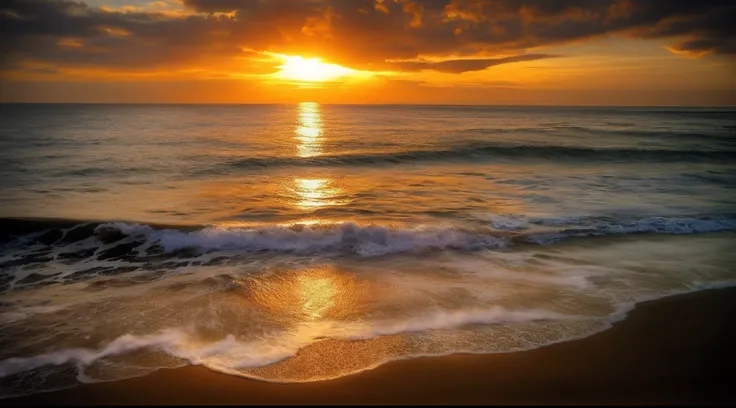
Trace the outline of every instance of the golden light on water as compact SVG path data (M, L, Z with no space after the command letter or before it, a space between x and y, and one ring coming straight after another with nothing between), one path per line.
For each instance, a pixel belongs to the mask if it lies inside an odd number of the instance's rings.
M317 190L324 187L328 180L322 179L295 179L298 183L304 190L311 191ZM312 192L308 194L313 194Z
M279 320L286 319L289 323L293 323L322 320L337 320L354 317L365 312L370 304L371 292L368 284L357 280L354 275L343 272L332 266L297 270L279 273L268 276L254 276L248 280L247 285L254 301Z
M315 157L323 154L323 138L324 134L320 104L312 102L303 102L298 105L298 124L295 130L296 148L298 157ZM314 209L322 207L346 204L346 200L340 198L343 191L335 185L333 180L325 178L296 178L293 185L290 189L295 197L294 206L303 209Z
M296 187L295 191L300 199L296 205L300 207L321 207L326 205L330 195L328 191L324 188L328 184L328 180L322 179L295 179Z
M294 179L295 185L294 191L297 197L296 206L303 209L314 209L322 207L347 204L346 200L340 198L342 190L334 186L334 182L328 179Z
M307 275L297 277L298 291L303 314L312 320L316 320L324 316L329 310L335 306L335 299L337 292L336 286L329 277L311 276Z
M254 301L295 338L311 343L294 356L269 365L248 370L252 374L258 377L288 381L300 380L309 381L332 378L335 373L355 372L378 364L397 355L410 346L402 336L381 336L365 340L338 340L331 338L331 333L339 332L344 325L353 325L376 313L377 302L384 294L381 287L376 287L371 281L332 265L325 265L320 267L278 272L270 275L257 275L249 278L248 291Z
M310 102L305 102L298 105L298 124L295 130L295 137L298 142L297 147L297 155L300 157L312 157L322 155L322 123L320 107L318 103Z
M358 279L356 275L333 266L288 271L266 276L253 276L248 287L253 300L294 337L311 343L294 356L268 365L246 371L258 377L288 381L309 381L332 378L335 373L346 373L359 371L378 364L402 352L408 346L403 336L380 336L366 340L335 340L330 337L330 333L343 327L343 321L349 325L363 320L374 311L376 296L381 296L380 291L367 280Z

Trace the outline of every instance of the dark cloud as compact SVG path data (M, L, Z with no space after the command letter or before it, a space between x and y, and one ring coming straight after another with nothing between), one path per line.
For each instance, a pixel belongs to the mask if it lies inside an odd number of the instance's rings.
M425 70L431 70L448 73L459 73L484 70L490 67L502 64L517 62L530 61L558 57L557 55L541 54L526 54L511 57L491 59L473 59L451 60L437 62L419 61L395 62L387 64L388 68L400 71L415 72Z
M216 12L221 12L228 13L237 10L249 10L259 6L259 0L183 0L183 4L187 7L203 12L207 12L211 13Z
M164 69L187 63L217 62L244 56L242 48L319 57L355 68L370 69L391 65L396 69L411 71L426 69L457 73L485 69L499 64L550 57L527 52L538 47L564 44L614 33L623 33L634 37L663 39L674 51L735 55L736 1L725 0L353 0L183 0L187 13L176 14L147 11L122 12L91 7L81 2L65 0L3 0L0 4L0 61L3 67L19 66L19 61L32 61L57 66L67 65L138 69L153 67ZM414 59L424 55L445 56L450 60L438 63L414 62L388 64L385 60ZM472 57L493 54L513 57L492 59Z
M700 45L704 47L699 51L710 51L723 54L734 54L731 46L736 35L733 22L736 18L736 2L729 0L707 0L703 1L673 0L530 0L517 1L505 0L452 0L445 10L449 22L470 27L469 32L476 40L491 44L510 44L522 48L558 44L613 33L629 33L635 36L654 38L675 38L683 47ZM478 30L484 26L491 29Z
M712 12L686 15L681 14L670 18L650 27L640 27L638 31L642 36L656 38L679 37L673 48L684 51L701 52L713 52L717 54L736 55L736 11L736 2L719 2L721 7L713 7Z

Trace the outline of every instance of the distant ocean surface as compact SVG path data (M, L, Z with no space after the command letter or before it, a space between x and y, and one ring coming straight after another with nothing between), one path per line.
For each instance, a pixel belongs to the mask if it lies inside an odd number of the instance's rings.
M298 382L327 380L370 369L392 360L457 353L494 353L526 350L597 333L625 316L637 302L736 283L736 110L724 108L627 108L303 105L0 105L0 398L70 387L83 382L111 381L196 363L224 373L275 382Z

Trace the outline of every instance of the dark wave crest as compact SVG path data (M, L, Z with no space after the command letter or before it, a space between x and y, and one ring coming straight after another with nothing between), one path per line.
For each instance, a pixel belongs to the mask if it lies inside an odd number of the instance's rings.
M167 271L187 267L202 267L239 264L257 256L277 256L283 254L315 256L347 256L368 257L441 251L510 250L528 245L552 245L565 240L636 234L692 234L723 231L736 231L736 215L702 216L686 217L655 217L621 218L612 217L530 218L519 216L494 216L492 220L473 229L443 226L422 226L398 228L378 225L358 225L350 222L318 225L273 225L244 228L201 226L170 227L118 222L107 223L93 222L79 224L73 221L0 219L0 226L6 226L0 245L0 292L31 286L74 282L100 276L131 274L141 280L160 279Z
M398 228L378 225L359 225L351 222L311 225L269 225L249 227L192 226L170 226L115 222L81 222L66 220L42 220L0 219L4 233L0 242L4 249L20 248L55 249L64 252L66 247L75 248L81 243L90 243L98 257L119 258L120 249L109 251L124 242L129 251L136 247L147 249L146 253L173 253L188 249L208 251L227 249L248 252L282 252L311 253L324 251L350 252L365 256L429 249L471 249L504 247L508 244L521 243L551 244L568 238L650 233L665 234L689 234L736 230L736 215L716 215L652 217L586 217L530 218L522 216L493 216L491 221L481 223L474 229L449 226L412 226Z
M522 146L476 145L473 144L434 150L421 150L385 153L336 155L329 155L310 157L256 157L240 159L229 163L229 166L241 168L276 167L347 166L358 165L395 164L449 160L468 161L517 160L529 160L583 162L621 162L625 163L638 162L660 163L673 162L722 162L736 160L736 150L719 151L713 150L690 151L643 149L597 149L555 146Z

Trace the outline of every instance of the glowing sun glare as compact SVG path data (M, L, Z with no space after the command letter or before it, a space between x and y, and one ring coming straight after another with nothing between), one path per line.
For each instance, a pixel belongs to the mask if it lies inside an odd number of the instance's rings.
M298 56L282 56L284 63L278 67L281 70L274 75L282 79L307 82L322 82L335 80L346 76L357 75L359 71L333 64L321 62L321 58L314 58L308 59Z

